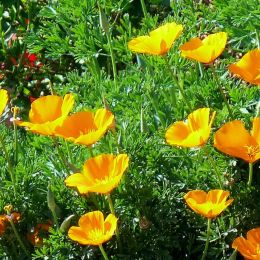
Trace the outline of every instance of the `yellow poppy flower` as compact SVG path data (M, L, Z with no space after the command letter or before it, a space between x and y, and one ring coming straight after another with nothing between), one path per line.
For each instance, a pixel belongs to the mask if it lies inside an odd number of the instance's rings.
M181 33L184 27L173 22L171 23L167 23L152 31L146 36L141 36L133 39L128 43L128 47L131 51L139 53L157 55L165 55L169 50L173 44L176 39L178 38Z
M6 90L4 89L0 89L0 116L2 115L4 111L8 101L8 94Z
M90 146L98 141L102 138L109 128L113 128L115 123L114 120L114 116L109 110L105 109L99 109L94 113L89 111L83 112L78 112L66 118L61 125L56 128L55 133L56 136L59 136L64 138L75 143Z
M184 197L185 200L189 207L195 212L207 218L211 219L216 217L217 216L234 201L231 199L227 200L227 197L231 194L227 191L219 190L215 189L217 190L210 190L207 194L205 191L199 190L194 190L187 193Z
M113 236L117 226L117 218L112 214L108 215L105 220L102 212L98 211L94 211L85 214L81 216L78 222L79 226L73 226L69 228L68 234L69 238L83 245L95 245L99 246L111 239L112 235Z
M243 159L247 162L252 163L260 159L260 118L253 118L253 126L251 134L246 130L243 122L239 120L235 120L225 124L215 133L214 141L214 145L218 150L231 156Z
M233 248L239 252L245 259L252 260L259 260L260 258L260 228L254 228L247 232L247 236L246 240L244 237L239 237L234 240L232 244L232 248Z
M54 95L50 95L41 97L32 102L30 111L29 112L29 122L17 121L16 120L16 124L20 126L26 127L27 130L40 134L45 135L53 135L56 127L64 120L71 110L74 104L74 98L72 94L66 94L63 100L61 97Z
M229 71L239 77L248 82L252 84L259 85L260 85L260 49L256 49L250 51L243 56L238 62L229 66Z
M90 158L85 162L84 167L82 173L77 173L70 175L65 181L66 185L70 187L77 187L80 194L85 194L89 192L95 192L105 194L110 193L114 188L118 186L123 174L127 168L129 163L129 157L125 154L120 154L116 156L111 154L103 154L98 156Z
M201 40L198 38L191 39L191 40L184 44L180 47L181 53L182 56L203 63L212 63L216 58L220 56L224 49L226 45L227 39L227 33L223 32L208 35L205 39Z
M211 128L215 115L215 110L212 114L210 119L210 108L200 108L191 113L188 117L187 122L179 121L172 124L167 130L165 136L167 143L171 145L185 147L192 147L203 146L207 141L209 137Z

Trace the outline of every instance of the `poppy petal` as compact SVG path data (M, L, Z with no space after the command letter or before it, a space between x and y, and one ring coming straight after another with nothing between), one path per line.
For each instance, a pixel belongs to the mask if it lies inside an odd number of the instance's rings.
M6 107L8 100L8 94L6 90L2 89L0 89L0 116L2 115Z
M220 151L229 155L243 159L246 161L251 162L252 160L249 155L248 152L248 147L254 146L258 145L254 139L245 128L243 122L238 120L234 120L234 121L225 124L215 133L214 142L214 146Z

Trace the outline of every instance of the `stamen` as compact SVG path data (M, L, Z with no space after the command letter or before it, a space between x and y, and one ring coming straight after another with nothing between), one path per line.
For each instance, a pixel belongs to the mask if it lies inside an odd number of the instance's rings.
M260 152L260 146L258 145L254 145L249 146L245 146L247 149L247 153L250 159L254 159L255 155Z

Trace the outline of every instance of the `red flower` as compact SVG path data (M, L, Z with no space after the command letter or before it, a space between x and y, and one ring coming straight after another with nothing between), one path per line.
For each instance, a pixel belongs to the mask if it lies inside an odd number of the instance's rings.
M36 67L42 67L42 63L41 62L37 62L38 60L37 56L35 54L31 54L27 52L25 52L23 58L23 65L26 66L33 68Z

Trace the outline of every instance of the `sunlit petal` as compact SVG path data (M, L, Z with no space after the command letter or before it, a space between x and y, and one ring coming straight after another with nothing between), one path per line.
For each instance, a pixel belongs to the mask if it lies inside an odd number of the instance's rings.
M259 85L260 85L260 49L256 49L250 51L243 56L238 62L229 66L229 71L239 77L248 82L252 84Z
M163 55L167 53L173 44L176 39L178 38L181 33L183 29L182 25L179 25L173 22L171 23L167 23L154 30L149 33L149 36L140 36L136 38L131 40L128 44L128 48L132 51L134 52L147 54L158 55Z
M2 89L0 89L0 116L2 115L4 111L8 101L8 92L6 90Z
M224 32L221 32L217 33L208 35L205 39L201 40L198 38L191 39L191 40L184 44L180 47L181 53L182 56L190 59L198 61L204 63L212 63L215 59L219 57L223 51L226 45L227 39L227 34Z

